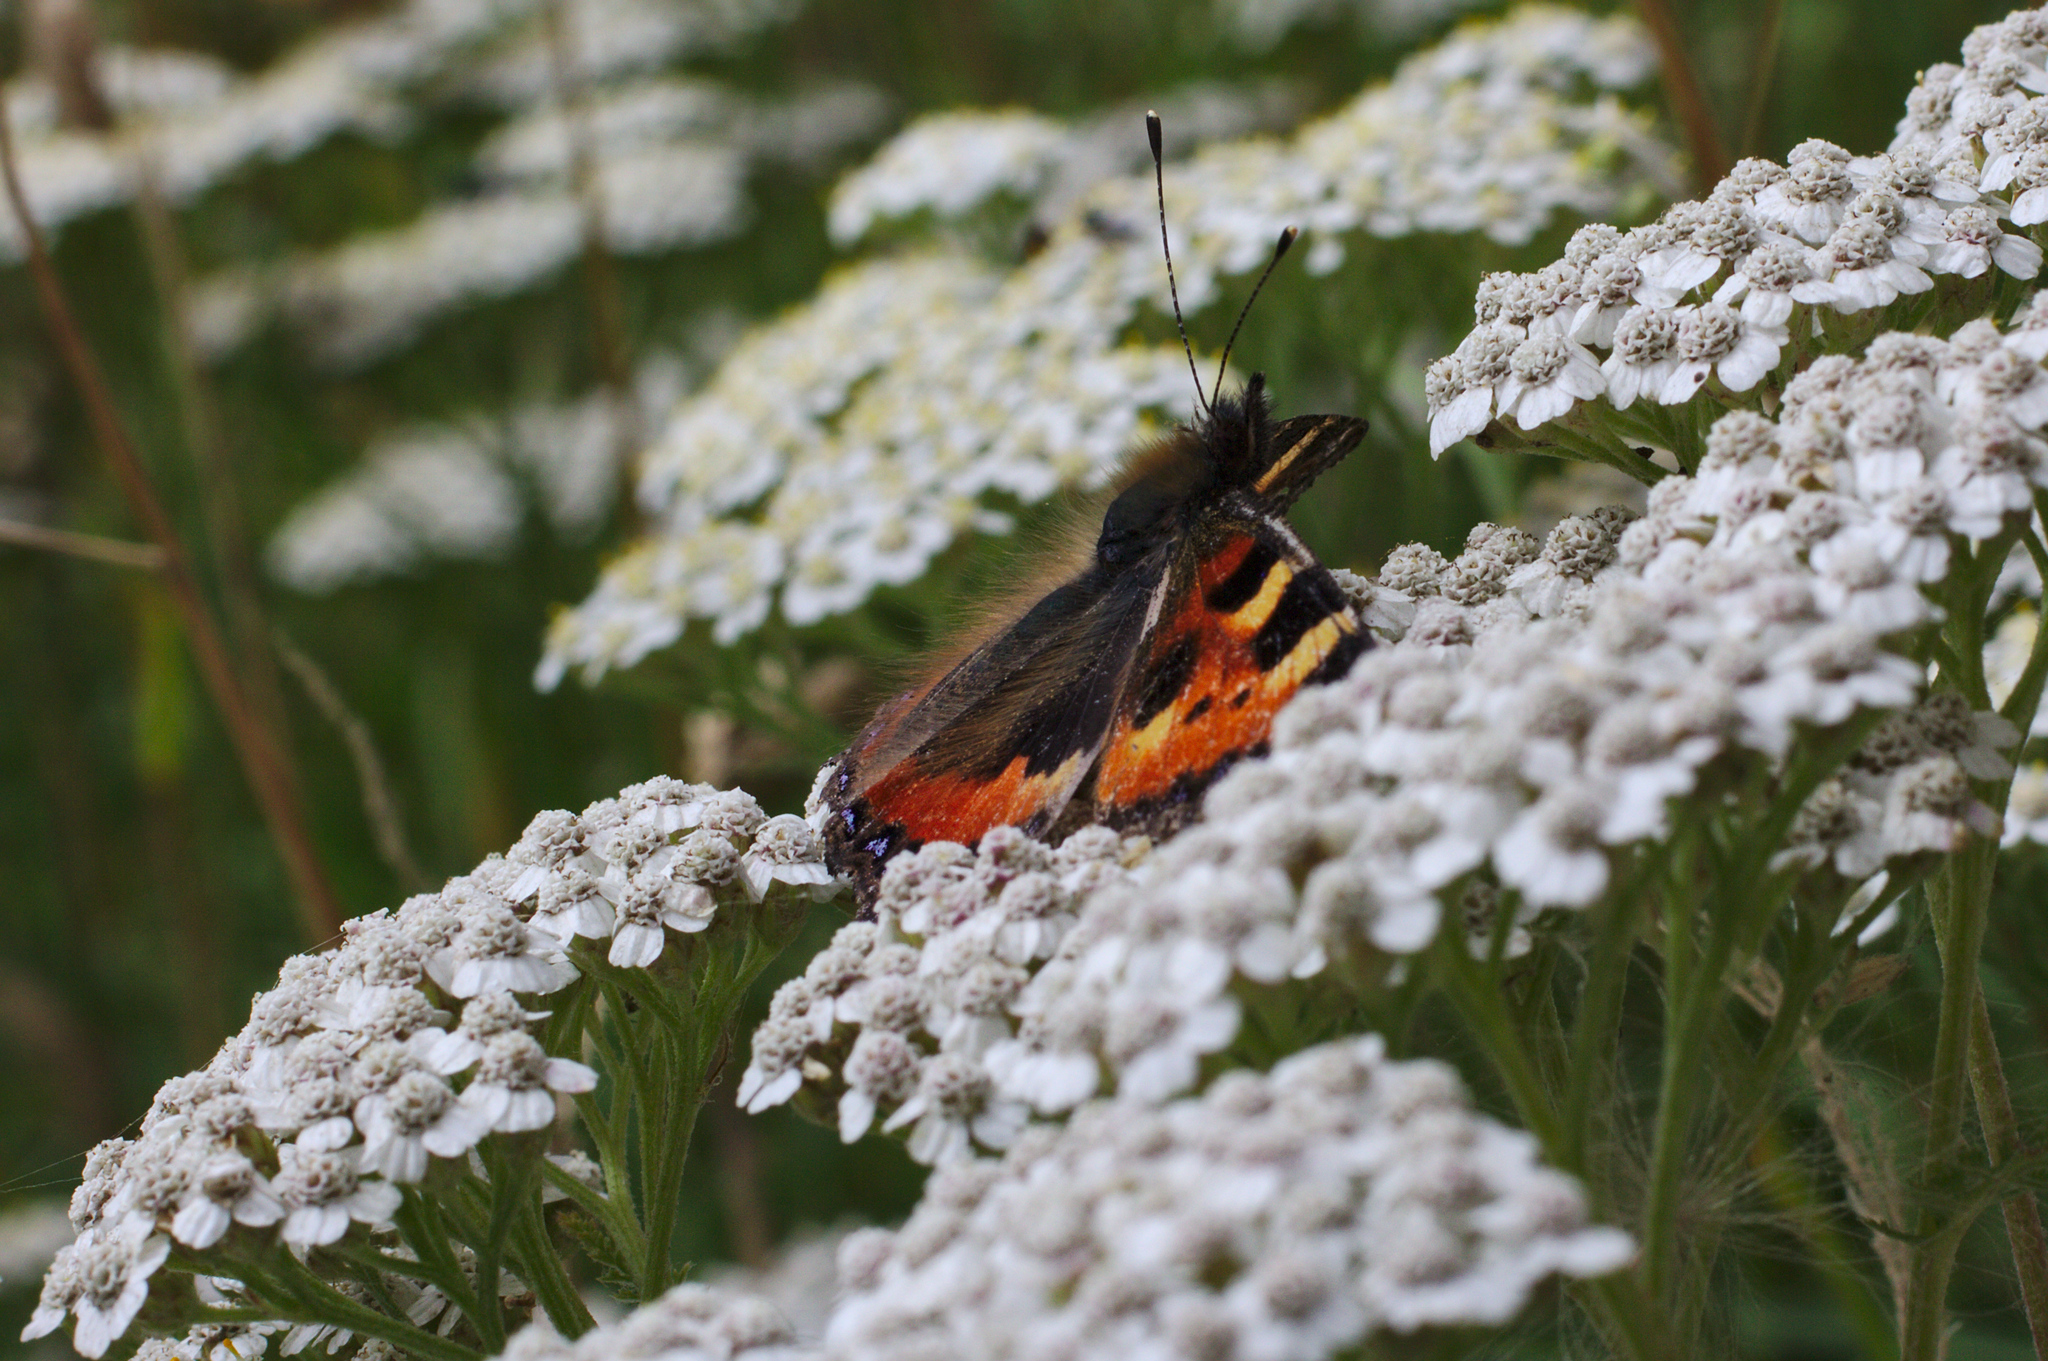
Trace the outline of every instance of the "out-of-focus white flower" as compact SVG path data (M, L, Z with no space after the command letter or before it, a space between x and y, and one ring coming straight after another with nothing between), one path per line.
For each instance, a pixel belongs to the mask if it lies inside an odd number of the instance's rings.
M2048 763L2033 761L2022 765L2015 775L2005 816L2002 844L2011 846L2027 841L2048 846Z
M349 479L296 508L269 548L269 568L275 576L302 591L326 592L351 579L405 572L424 556L491 557L510 549L522 515L519 494L502 468L476 448L475 442L456 436L432 435L390 442L376 451Z
M1253 52L1269 51L1290 31L1301 24L1348 17L1366 32L1398 37L1466 7L1464 0L1219 0L1215 7L1227 20L1239 42Z
M797 0L722 0L718 3L687 6L664 5L648 0L580 0L564 6L565 48L575 59L566 76L575 86L588 86L658 69L692 53L716 53L747 36L786 21L798 10ZM539 6L520 3L494 18L522 20L484 58L459 74L460 83L478 95L511 108L526 109L550 99L556 88L555 51Z
M843 244L855 241L878 219L900 218L925 207L942 217L957 216L1002 191L1027 199L1034 197L1054 171L1067 140L1066 129L1057 121L1022 110L955 112L925 116L895 138L870 163L843 179L833 192L827 216L832 237Z

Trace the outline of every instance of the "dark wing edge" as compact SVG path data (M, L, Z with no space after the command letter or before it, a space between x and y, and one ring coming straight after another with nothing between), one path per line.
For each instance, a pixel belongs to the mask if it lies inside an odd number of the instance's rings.
M1249 489L1270 514L1282 515L1317 478L1357 448L1368 428L1367 420L1351 416L1320 414L1295 417L1274 426L1269 440L1271 457L1250 483Z

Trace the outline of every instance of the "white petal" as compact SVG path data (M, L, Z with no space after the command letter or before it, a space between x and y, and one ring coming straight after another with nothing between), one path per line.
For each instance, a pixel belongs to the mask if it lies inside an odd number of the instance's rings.
M624 968L643 968L655 962L661 955L665 940L662 928L637 922L618 927L612 938L607 956L609 964Z
M179 1242L196 1249L209 1248L223 1236L232 1221L232 1217L226 1208L202 1196L182 1207L172 1221L171 1233Z
M1433 459L1454 444L1480 432L1491 421L1493 410L1493 391L1489 385L1468 390L1452 400L1431 421L1430 453Z
M875 1103L871 1095L857 1088L851 1088L842 1095L838 1108L838 1129L843 1144L851 1144L863 1137L873 1122L876 1111Z
M544 1080L547 1087L553 1091L574 1094L584 1093L594 1089L597 1081L597 1073L593 1068L578 1061L562 1058L549 1058L544 1065Z
M509 1133L523 1132L545 1128L554 1122L556 1108L552 1094L544 1089L536 1088L509 1093L504 1114L499 1117L494 1126L497 1130Z
M398 1187L384 1181L368 1181L359 1184L356 1190L345 1202L350 1217L368 1224L381 1224L389 1221L402 1203L403 1197Z
M756 1114L788 1101L802 1085L802 1075L800 1067L792 1067L773 1077L759 1082L751 1093L742 1093L746 1097L738 1103L750 1114Z

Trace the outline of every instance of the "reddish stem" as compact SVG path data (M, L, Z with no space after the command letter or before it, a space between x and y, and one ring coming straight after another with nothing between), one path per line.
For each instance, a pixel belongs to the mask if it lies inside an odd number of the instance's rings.
M343 914L313 847L302 810L275 739L255 713L229 659L229 653L191 570L189 556L121 423L104 376L79 329L23 190L4 100L0 102L0 174L26 246L27 261L52 338L79 392L94 434L132 509L162 554L161 573L209 691L226 724L229 736L295 889L303 927L310 943L319 944L337 935Z

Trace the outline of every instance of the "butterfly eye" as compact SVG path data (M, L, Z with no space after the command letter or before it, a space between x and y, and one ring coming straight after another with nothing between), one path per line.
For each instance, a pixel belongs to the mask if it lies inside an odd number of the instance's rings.
M1141 482L1119 495L1106 510L1097 547L1098 560L1105 566L1116 566L1142 556L1151 546L1170 511L1180 498L1159 486Z
M1132 560L1142 554L1143 546L1134 536L1122 536L1114 539L1106 533L1098 542L1097 553L1099 562L1105 566L1119 566Z

